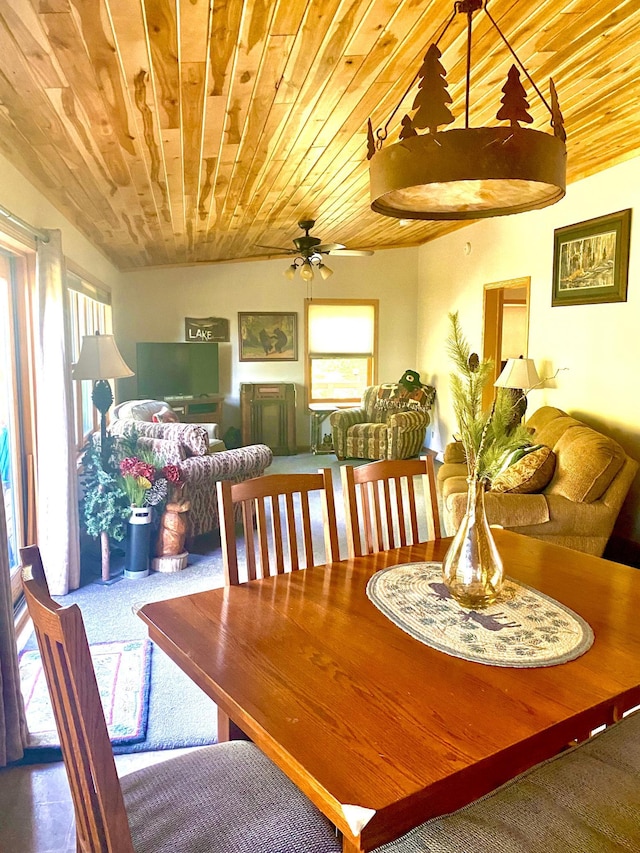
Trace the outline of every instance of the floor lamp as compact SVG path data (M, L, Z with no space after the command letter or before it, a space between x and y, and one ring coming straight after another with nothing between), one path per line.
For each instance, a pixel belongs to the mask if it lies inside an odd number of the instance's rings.
M92 401L101 416L100 425L100 451L103 470L107 471L108 461L108 451L106 437L106 415L113 402L113 392L108 380L133 376L134 374L123 359L117 347L113 335L97 333L93 335L83 336L81 350L78 361L72 368L72 376L74 380L93 380ZM110 579L109 541L107 531L100 533L101 545L102 581L107 583Z
M123 359L117 347L113 335L97 333L93 335L83 336L81 350L78 362L72 367L72 375L74 380L90 380L94 382L92 394L92 400L101 417L100 429L103 466L106 462L106 415L113 402L113 394L111 386L108 380L133 376L134 374Z

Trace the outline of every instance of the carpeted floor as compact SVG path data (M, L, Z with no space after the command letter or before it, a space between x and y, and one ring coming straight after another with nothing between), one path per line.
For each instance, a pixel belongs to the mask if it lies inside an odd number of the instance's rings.
M217 587L223 584L222 559L218 536L199 537L190 555L187 568L177 573L165 574L153 572L146 578L135 580L122 579L110 585L101 585L98 553L83 556L82 584L80 588L57 600L64 605L77 603L81 608L90 644L117 640L132 640L146 637L146 625L133 613L136 605ZM160 650L154 649L151 674L149 714L146 739L138 743L113 746L116 753L139 752L213 743L216 736L216 709L214 703ZM346 540L344 536L344 514L341 501L339 464L333 454L315 455L309 453L276 458L266 473L315 472L320 467L332 467L339 528L341 532L341 553L346 558ZM116 548L112 557L112 577L122 568L123 557ZM321 522L319 500L317 507L313 508L314 520ZM36 648L33 633L24 648Z
M146 578L134 580L124 579L109 585L99 585L100 569L98 554L83 560L82 586L68 595L57 599L63 605L77 603L82 610L89 642L98 643L113 640L131 640L146 637L146 628L133 609L144 603L218 587L223 584L222 559L218 536L212 535L198 539L190 554L187 568L180 572L167 574L153 572ZM138 743L113 747L115 753L138 752L214 743L216 734L216 709L214 704L160 649L154 649L151 677L149 715L146 740ZM276 457L266 473L314 472L323 467L332 468L341 554L344 559L347 555L340 475L340 464L333 454L306 454ZM322 524L319 496L317 502L311 506L314 523ZM112 576L122 567L123 557L115 553L112 560ZM35 648L35 638L32 634L25 647ZM350 460L350 464L363 464L356 460Z

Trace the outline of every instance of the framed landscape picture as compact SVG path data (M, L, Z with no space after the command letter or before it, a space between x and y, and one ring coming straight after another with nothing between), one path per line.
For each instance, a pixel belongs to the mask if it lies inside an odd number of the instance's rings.
M240 361L297 361L297 313L251 313L239 312L238 317Z
M554 230L554 254L552 306L585 304L627 301L627 291L631 211L627 209L612 214Z

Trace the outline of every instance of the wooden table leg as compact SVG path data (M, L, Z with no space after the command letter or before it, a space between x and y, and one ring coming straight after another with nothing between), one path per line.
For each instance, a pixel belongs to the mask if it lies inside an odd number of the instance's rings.
M342 853L360 853L360 847L352 841L348 839L343 835L342 842Z
M217 712L217 743L227 742L231 740L250 740L250 738L229 718L227 714L218 707Z
M230 739L230 721L228 715L218 707L217 712L217 743L228 742Z

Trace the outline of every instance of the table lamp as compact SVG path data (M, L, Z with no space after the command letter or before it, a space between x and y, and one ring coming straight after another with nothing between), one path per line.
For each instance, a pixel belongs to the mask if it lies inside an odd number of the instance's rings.
M72 366L72 377L76 380L90 380L94 382L92 394L92 400L96 408L101 413L100 431L101 439L101 452L104 466L105 459L106 435L106 414L113 402L113 394L109 379L121 378L133 376L134 372L130 369L123 359L117 347L113 335L96 333L97 334L83 336L80 355L77 363Z
M521 392L517 395L513 392L514 425L523 419L527 406L527 398L525 392L538 385L542 382L532 359L520 357L518 358L508 358L506 364L493 386Z

